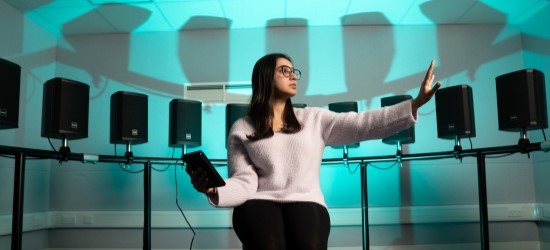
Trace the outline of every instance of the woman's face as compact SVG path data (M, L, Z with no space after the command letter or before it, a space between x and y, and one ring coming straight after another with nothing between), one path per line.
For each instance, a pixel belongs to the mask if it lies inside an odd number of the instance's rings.
M273 81L274 87L274 94L275 98L281 99L285 100L296 95L297 87L297 77L294 72L293 64L288 60L284 58L278 58L276 64L274 77Z

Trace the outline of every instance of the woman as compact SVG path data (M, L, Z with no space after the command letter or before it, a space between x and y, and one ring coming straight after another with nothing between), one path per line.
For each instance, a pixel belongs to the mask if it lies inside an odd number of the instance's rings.
M198 191L206 194L211 204L217 207L234 207L233 216L233 228L246 249L327 249L330 226L330 219L321 189L319 176L324 146L340 145L356 143L364 140L383 138L413 125L416 121L417 109L432 98L441 83L436 83L432 89L434 61L430 66L416 98L392 106L365 112L336 113L322 108L292 108L291 97L296 95L297 81L300 77L300 71L294 68L291 59L283 53L267 54L256 62L252 75L252 95L248 117L236 121L233 125L228 137L228 160L229 176L225 186L217 188L206 188L207 181L203 172L186 169L191 177L191 182Z

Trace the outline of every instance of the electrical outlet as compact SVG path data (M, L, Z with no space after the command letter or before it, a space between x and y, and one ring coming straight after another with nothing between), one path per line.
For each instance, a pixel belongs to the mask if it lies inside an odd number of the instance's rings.
M76 216L74 215L62 215L61 218L61 224L76 224Z
M93 224L93 215L84 215L83 223L86 224Z
M522 210L518 209L508 209L508 217L521 217L522 215Z

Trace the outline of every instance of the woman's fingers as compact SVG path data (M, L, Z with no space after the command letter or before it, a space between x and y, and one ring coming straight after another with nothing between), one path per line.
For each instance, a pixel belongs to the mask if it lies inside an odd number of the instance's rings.
M207 177L205 172L200 169L194 169L190 167L186 167L186 172L190 175L191 179L191 182L194 188L198 191L204 193L206 192L208 188L207 188L209 181Z

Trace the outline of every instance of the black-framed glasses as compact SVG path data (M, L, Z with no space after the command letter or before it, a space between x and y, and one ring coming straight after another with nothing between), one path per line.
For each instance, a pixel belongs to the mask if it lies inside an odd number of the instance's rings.
M280 66L279 71L286 77L290 77L292 73L293 74L294 74L296 78L296 80L299 80L301 76L301 71L295 68L292 68L288 66L284 65L282 66Z

